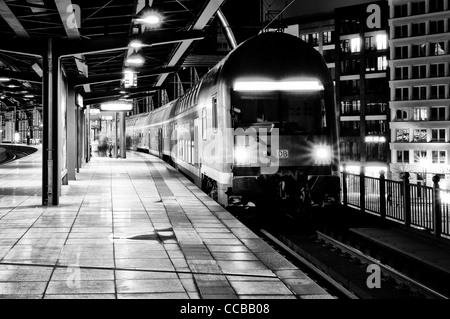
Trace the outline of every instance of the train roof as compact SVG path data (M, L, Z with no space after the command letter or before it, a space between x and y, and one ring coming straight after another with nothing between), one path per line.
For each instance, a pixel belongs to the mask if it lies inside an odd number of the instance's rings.
M220 78L225 81L232 81L238 78L246 78L253 79L270 77L274 80L279 80L297 78L317 78L325 85L332 85L332 79L325 61L320 53L309 44L294 36L288 34L277 32L268 32L256 36L249 39L241 44L234 50L219 64L220 68Z

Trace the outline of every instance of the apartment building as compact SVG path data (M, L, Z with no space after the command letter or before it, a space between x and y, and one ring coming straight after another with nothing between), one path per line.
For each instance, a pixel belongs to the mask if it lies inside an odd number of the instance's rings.
M386 0L372 3L335 9L336 93L336 101L340 109L340 156L341 164L346 164L348 171L359 172L361 165L368 175L378 176L380 170L387 171L390 158L388 151L389 128L388 123L388 105L389 101L388 70L389 51L388 46L388 5Z
M398 177L398 173L408 171L413 179L424 181L431 186L433 175L438 174L448 182L450 177L449 155L450 147L450 138L449 134L450 122L450 72L449 68L450 52L449 0L389 0L390 20L389 18L390 38L389 43L391 60L389 61L390 73L390 121L391 137L390 149L392 160L390 166L393 178Z

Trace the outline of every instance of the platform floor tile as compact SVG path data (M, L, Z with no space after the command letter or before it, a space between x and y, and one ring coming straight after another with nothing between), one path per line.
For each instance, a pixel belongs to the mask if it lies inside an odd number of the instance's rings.
M135 299L186 299L289 298L318 297L322 291L308 281L307 276L295 267L282 256L173 168L156 158L146 154L128 152L126 160L94 157L91 162L81 169L76 179L62 186L59 206L41 206L41 162L42 152L38 152L28 157L0 167L0 177L4 182L0 188L0 298L93 299Z

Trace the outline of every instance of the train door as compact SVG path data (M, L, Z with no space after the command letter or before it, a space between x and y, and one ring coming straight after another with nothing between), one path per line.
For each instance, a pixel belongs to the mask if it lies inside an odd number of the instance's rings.
M163 138L162 129L160 129L162 128L158 129L158 149L159 157L162 158L163 156Z

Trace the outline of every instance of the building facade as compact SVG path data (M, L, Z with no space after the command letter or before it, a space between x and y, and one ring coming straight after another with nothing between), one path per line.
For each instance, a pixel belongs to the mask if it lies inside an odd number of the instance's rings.
M335 36L335 30L334 19L331 18L327 19L319 19L305 23L298 24L299 31L298 32L300 38L304 41L312 45L315 49L321 53L324 58L330 71L333 80L335 80L335 42L334 44Z
M335 43L336 59L336 102L340 109L340 156L341 164L346 164L348 171L359 172L361 165L365 170L366 174L378 176L380 170L387 171L390 157L388 151L389 128L388 124L389 118L388 106L389 100L388 73L388 61L389 57L388 42L388 9L386 0L367 4L335 9L335 29L336 39Z
M389 45L391 58L390 63L390 95L391 137L390 150L392 158L390 167L394 178L400 173L405 171L409 172L412 178L418 181L425 181L427 185L431 186L432 175L439 174L448 182L450 177L449 162L450 141L449 137L450 117L450 72L449 68L450 50L449 0L389 0L390 17L389 21L390 33Z
M348 172L359 172L362 165L365 169L366 174L378 176L380 170L388 171L389 167L390 154L388 149L389 133L389 100L388 61L389 57L388 40L388 21L389 13L387 1L380 1L369 4L346 7L336 9L331 16L316 17L314 21L298 24L300 38L314 46L323 56L329 68L335 84L336 102L339 110L340 162L346 165Z

